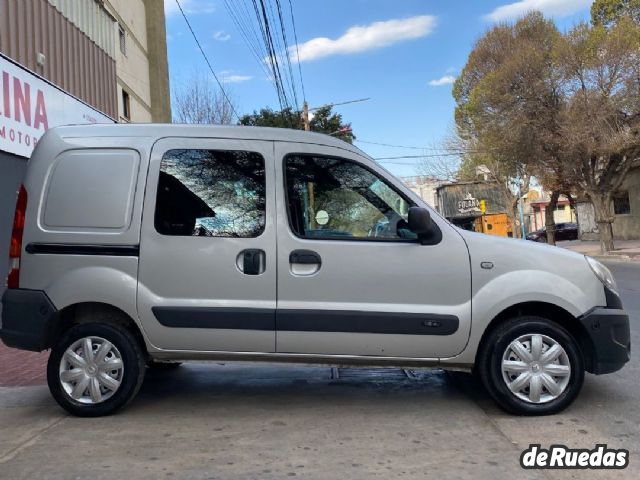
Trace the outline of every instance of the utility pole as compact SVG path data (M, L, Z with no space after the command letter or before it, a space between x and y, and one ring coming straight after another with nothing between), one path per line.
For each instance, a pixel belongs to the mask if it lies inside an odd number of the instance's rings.
M306 131L310 131L309 110L308 104L307 101L304 101L303 106L303 116L304 130Z

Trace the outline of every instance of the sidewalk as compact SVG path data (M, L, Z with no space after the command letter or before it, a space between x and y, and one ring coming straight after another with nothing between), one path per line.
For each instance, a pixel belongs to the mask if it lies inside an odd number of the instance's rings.
M615 240L614 243L615 250L605 255L601 253L599 241L584 241L576 240L574 241L568 241L558 242L557 246L575 251L590 256L608 259L615 259L632 261L636 261L640 262L640 240Z

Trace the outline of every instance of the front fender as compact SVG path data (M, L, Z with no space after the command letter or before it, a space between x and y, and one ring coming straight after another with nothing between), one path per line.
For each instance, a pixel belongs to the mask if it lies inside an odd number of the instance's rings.
M472 298L472 327L468 345L464 352L457 356L449 359L441 359L443 363L473 364L482 336L492 320L505 310L515 305L530 302L540 302L554 305L563 309L575 317L579 317L594 307L607 305L603 287L595 278L586 277L579 281L572 281L555 273L539 270L517 270L494 277L484 283L474 294Z

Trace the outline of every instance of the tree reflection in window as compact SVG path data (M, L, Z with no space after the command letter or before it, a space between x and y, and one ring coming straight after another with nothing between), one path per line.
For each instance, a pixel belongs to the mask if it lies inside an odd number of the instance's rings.
M265 169L263 157L255 152L182 149L167 151L161 162L155 216L155 227L158 232L165 235L231 237L257 237L263 232L265 225Z
M302 155L297 155L286 158L286 176L289 210L292 228L298 236L318 238L352 238L377 240L416 239L415 235L408 230L407 219L409 204L397 191L372 172L354 162L342 159Z

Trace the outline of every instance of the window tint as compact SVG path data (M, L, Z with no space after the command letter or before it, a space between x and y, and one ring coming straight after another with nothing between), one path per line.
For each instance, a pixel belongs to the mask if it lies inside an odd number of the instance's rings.
M261 234L265 226L265 171L264 160L258 153L242 151L184 150L171 150L166 153L161 162L155 217L155 227L159 233L167 235L233 237L255 237Z
M411 205L395 190L375 174L353 162L341 159L312 156L295 155L285 158L285 170L288 198L289 216L294 233L301 237L342 239L347 238L375 240L416 239L416 235L409 231L407 221L408 210Z

